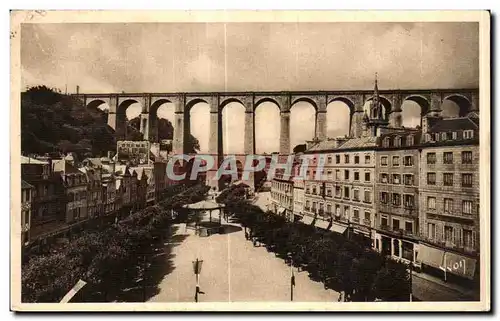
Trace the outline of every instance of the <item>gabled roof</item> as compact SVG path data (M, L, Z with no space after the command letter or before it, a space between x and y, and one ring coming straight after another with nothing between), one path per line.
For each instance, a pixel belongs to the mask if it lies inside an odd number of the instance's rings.
M466 117L460 117L456 118L446 118L440 120L430 128L429 132L449 132L465 130L475 130L479 129L479 119L472 118Z
M33 186L26 182L27 181L22 180L21 184L21 188L24 189L30 189L34 188Z
M53 171L56 172L61 172L65 175L72 174L84 174L79 170L75 167L65 160L57 160L53 162Z

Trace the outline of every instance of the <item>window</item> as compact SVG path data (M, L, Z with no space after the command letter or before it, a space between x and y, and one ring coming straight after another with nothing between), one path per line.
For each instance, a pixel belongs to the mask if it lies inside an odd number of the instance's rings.
M444 212L447 213L452 213L453 209L453 199L447 198L445 198L444 201Z
M413 179L413 175L411 174L404 174L403 178L404 184L405 185L410 185L408 186L414 185Z
M397 193L393 193L392 196L392 204L395 206L400 206L401 204L401 195Z
M369 190L365 190L364 193L364 202L369 203L371 203L371 191Z
M364 214L364 219L368 221L371 221L371 213L369 211L365 211Z
M306 192L306 194L310 194L310 190L309 186L306 186L305 194Z
M443 173L443 180L444 186L453 186L453 173Z
M388 162L388 157L386 156L381 156L381 165L383 166L387 166Z
M340 216L341 215L340 210L340 206L338 205L336 205L335 210L336 210L335 214L336 216Z
M381 203L385 203L384 204L388 203L388 193L386 192L381 192L380 197L380 198Z
M401 137L397 136L394 141L394 146L396 147L400 147L401 145L401 141L402 141Z
M390 145L390 141L389 137L386 137L383 141L383 147L389 147Z
M306 200L305 207L306 210L309 210L310 208L310 201L308 200Z
M427 133L425 137L426 137L426 142L432 141L432 137L433 138L431 134Z
M393 230L398 230L400 229L399 220L400 219L393 219Z
M427 208L430 210L435 210L436 208L436 198L434 197L430 197L430 195L427 199Z
M336 170L335 174L335 178L336 180L340 180L340 170Z
M332 208L331 204L327 204L326 209L328 215L330 215L332 212Z
M344 198L350 199L348 198L350 198L349 187L345 186L347 187L344 187Z
M462 154L462 164L472 164L472 151L463 151Z
M344 170L344 178L345 180L349 180L349 170Z
M382 173L381 176L381 182L384 183L388 183L388 174L386 173Z
M365 155L365 164L370 164L371 160L371 159L370 155L366 154L368 155Z
M463 243L464 247L469 248L473 248L473 241L472 234L472 230L468 229L463 229Z
M328 156L327 160L328 164L331 164L332 162L332 157L330 156Z
M462 203L462 213L465 214L472 214L472 201L470 201L464 200Z
M445 132L441 133L441 139L442 141L446 141L448 138L447 134L448 133Z
M315 212L316 212L316 208L317 204L318 203L314 202L312 204L312 211Z
M405 231L409 233L413 233L413 223L408 221L406 221L405 224Z
M387 217L381 217L381 226L383 227L387 227L388 225L388 221Z
M335 196L337 197L341 197L341 190L340 186L336 186L335 189Z
M353 212L353 218L358 219L359 219L359 211L358 209L354 209Z
M445 241L453 243L454 241L454 231L453 227L449 226L445 226L444 231L445 237Z
M415 203L415 199L414 195L406 194L404 196L403 202L404 200L404 207L410 209L412 209L413 208Z
M428 223L427 234L429 239L435 239L436 237L436 227L434 223Z
M474 131L472 130L464 130L463 135L464 139L472 139L474 135Z
M332 180L333 178L332 171L330 170L328 170L327 173L328 180Z
M453 153L451 152L444 152L443 155L443 163L446 164L453 164Z
M408 137L407 135L406 141L406 145L409 146L413 145L414 143L414 137L413 135L409 135Z
M427 173L427 184L430 185L435 185L436 183L436 173Z
M365 182L369 182L371 181L370 172L365 172Z
M462 187L472 187L472 174L468 173L470 174L462 174Z
M457 139L457 132L452 132L452 139L455 140Z
M392 177L392 183L394 184L398 184L402 183L400 181L400 174L393 174Z
M349 162L349 155L347 154L344 155L344 160L345 164L348 164Z
M353 200L357 201L361 200L359 198L359 190L355 189L353 191Z
M405 156L404 159L404 165L407 166L413 166L413 156Z
M336 164L339 164L340 162L340 155L335 155Z
M355 181L359 181L359 172L355 171L357 172L354 172L354 179Z
M329 188L328 187L326 194L327 192L327 196L330 197L332 196L332 190Z
M436 153L432 152L433 153L427 153L427 164L435 164L436 162Z
M354 157L354 162L355 164L359 164L360 160L358 155L357 155L355 156Z
M399 156L393 156L392 159L392 165L396 167L400 166L400 162L399 164L400 159Z

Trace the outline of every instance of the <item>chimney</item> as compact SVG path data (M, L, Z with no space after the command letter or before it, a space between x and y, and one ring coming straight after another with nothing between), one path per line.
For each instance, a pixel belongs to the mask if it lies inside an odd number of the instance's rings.
M80 88L78 84L76 87L76 94L79 95L79 88Z

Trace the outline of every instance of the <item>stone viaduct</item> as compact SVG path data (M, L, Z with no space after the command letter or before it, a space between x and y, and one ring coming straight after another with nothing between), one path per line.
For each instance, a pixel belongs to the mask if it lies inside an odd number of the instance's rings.
M327 126L326 119L327 105L335 101L340 101L346 104L350 110L350 137L357 137L361 134L364 103L372 99L373 91L367 90L343 91L322 91L238 92L201 92L179 93L107 93L103 94L81 93L77 94L87 107L96 107L104 103L109 104L108 124L115 130L118 140L124 137L127 124L126 110L132 103L139 103L142 107L140 118L140 130L145 139L154 140L158 138L157 119L157 110L163 103L172 103L175 107L175 112L173 149L174 153L183 153L186 140L190 131L190 109L199 102L206 102L210 107L210 124L209 153L215 155L222 155L222 109L231 102L237 102L243 105L245 109L244 146L244 154L251 154L255 153L255 145L254 112L258 105L264 102L272 102L279 107L281 119L280 130L280 147L279 154L290 154L290 111L294 104L303 101L310 103L315 109L316 113L315 136L319 139L325 138ZM459 115L464 116L473 111L479 112L479 90L475 88L467 89L380 90L379 93L385 109L385 115L391 127L400 127L402 123L402 111L401 107L404 101L409 100L416 102L421 108L421 117L430 111L441 111L442 103L446 100L451 100L459 106L460 110Z

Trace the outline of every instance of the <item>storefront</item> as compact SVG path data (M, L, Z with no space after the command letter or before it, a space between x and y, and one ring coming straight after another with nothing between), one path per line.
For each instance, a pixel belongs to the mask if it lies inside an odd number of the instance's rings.
M413 262L413 265L418 267L420 265L417 259L417 254L419 251L419 246L418 241L407 238L399 237L393 235L383 234L379 232L374 232L374 246L376 250L385 256L389 256L393 259L400 261L406 264Z
M450 274L471 280L475 279L477 259L457 253L443 250L424 244L420 244L417 259L421 264L443 271L443 275L446 280L448 274Z

